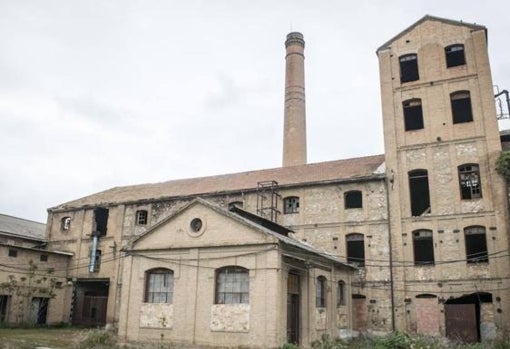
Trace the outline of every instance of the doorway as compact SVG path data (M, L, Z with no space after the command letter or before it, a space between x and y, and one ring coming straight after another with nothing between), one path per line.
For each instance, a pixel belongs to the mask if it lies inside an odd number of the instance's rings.
M294 272L289 272L288 277L287 289L288 294L287 297L287 342L294 344L299 344L300 336L300 275Z

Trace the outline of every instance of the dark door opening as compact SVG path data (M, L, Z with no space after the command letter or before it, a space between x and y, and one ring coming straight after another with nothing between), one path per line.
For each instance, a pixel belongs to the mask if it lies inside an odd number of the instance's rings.
M89 326L93 327L98 326L104 326L106 323L106 316L108 300L109 281L85 280L79 280L76 284L72 323L75 325Z
M290 272L288 276L288 282L287 313L287 343L299 344L300 336L300 278L298 274Z

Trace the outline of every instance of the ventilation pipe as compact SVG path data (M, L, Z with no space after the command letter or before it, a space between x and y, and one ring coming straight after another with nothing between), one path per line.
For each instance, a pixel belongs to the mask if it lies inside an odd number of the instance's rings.
M90 274L96 271L97 251L99 239L100 232L96 231L95 230L92 234L92 247L90 257L89 270Z

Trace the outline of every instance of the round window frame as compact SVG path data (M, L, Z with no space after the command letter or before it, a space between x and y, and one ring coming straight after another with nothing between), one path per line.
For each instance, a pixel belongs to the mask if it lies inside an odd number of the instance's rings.
M201 235L205 232L206 228L206 223L204 219L199 217L195 217L190 220L188 227L188 234L193 237L197 237ZM194 222L198 221L202 224L201 225L199 229L194 228Z

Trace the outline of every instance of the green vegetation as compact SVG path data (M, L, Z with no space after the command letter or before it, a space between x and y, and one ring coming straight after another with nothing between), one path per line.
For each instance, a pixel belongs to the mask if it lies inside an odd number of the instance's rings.
M496 168L497 172L501 175L508 181L510 181L510 150L504 150L506 151L502 151L499 157L496 162Z

